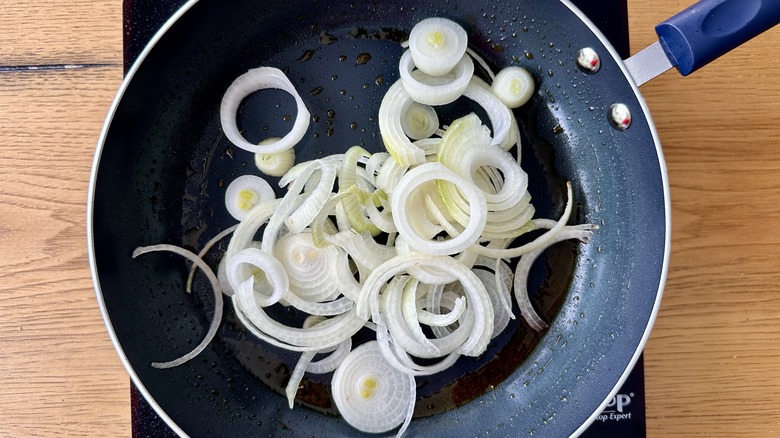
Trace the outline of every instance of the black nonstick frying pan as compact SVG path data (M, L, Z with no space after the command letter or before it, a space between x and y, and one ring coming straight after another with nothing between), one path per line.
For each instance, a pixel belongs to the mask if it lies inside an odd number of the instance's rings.
M375 117L383 94L398 77L397 62L412 24L435 15L457 20L469 33L471 47L494 67L520 65L532 72L538 88L530 103L516 111L524 141L522 157L539 217L557 218L563 209L565 181L572 181L576 206L573 222L600 226L589 245L562 244L553 248L534 266L529 287L535 306L550 327L538 335L516 319L481 358L462 360L444 375L418 380L418 400L410 436L566 436L582 432L617 389L639 356L657 311L667 268L670 241L669 190L661 150L650 116L636 85L676 64L685 75L725 50L774 25L780 15L778 2L710 0L688 9L658 29L663 42L624 63L595 27L567 1L533 0L481 2L465 1L328 2L311 0L279 2L199 0L187 3L162 29L132 67L110 111L97 149L90 186L88 225L90 259L97 295L111 336L132 379L159 414L180 434L194 436L338 436L358 433L334 414L326 378L308 377L295 409L289 410L282 392L296 357L269 349L245 331L229 306L216 340L197 358L175 369L153 369L150 363L179 357L204 337L214 308L206 280L197 275L193 295L183 293L189 267L181 258L157 255L131 259L134 247L167 242L197 250L215 234L234 223L223 207L225 185L238 175L252 172L252 157L226 141L219 122L220 99L232 80L253 67L272 66L283 69L303 97L314 120L296 152L300 161L335 153L357 144L373 152L383 149ZM260 99L247 98L239 120L248 139L284 133L295 110L293 99L269 91ZM215 266L224 245L205 256ZM586 47L593 51L588 62L578 61ZM599 57L599 70L590 68L593 54Z

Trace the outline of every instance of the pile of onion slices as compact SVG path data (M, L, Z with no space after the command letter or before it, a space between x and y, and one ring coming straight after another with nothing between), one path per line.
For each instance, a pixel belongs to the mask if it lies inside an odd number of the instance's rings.
M196 356L212 341L221 323L223 294L231 299L236 314L250 333L268 344L301 354L285 391L291 408L304 373L332 373L332 397L343 418L360 431L378 433L397 429L400 436L411 420L416 393L414 377L437 373L453 365L460 356L480 356L513 317L512 296L527 324L538 332L547 326L528 300L526 281L532 262L548 247L568 238L587 242L595 227L589 225L567 226L572 210L572 188L568 184L566 209L558 220L537 219L528 189L528 177L519 164L520 134L512 109L524 105L535 89L532 76L522 67L508 67L494 74L468 46L467 33L457 24L441 17L420 21L409 34L408 49L399 60L399 80L389 88L377 112L384 152L371 153L357 145L340 154L295 164L294 146L304 138L310 117L304 101L281 70L262 66L239 77L226 91L220 109L223 132L234 145L253 154L260 172L279 177L286 194L279 199L267 181L259 175L243 175L226 188L225 208L239 222L213 238L197 255L178 246L158 245L136 248L133 257L153 251L171 251L193 262L188 291L196 266L205 273L212 287L216 309L209 331L196 348L178 359L151 365L158 368L172 368ZM248 95L270 87L291 93L299 109L289 134L254 145L242 136L235 120L239 106ZM486 121L471 112L442 127L437 107L467 98L487 115ZM288 306L307 316L302 326L275 319L266 311L272 306ZM232 234L226 251L215 270L202 259L215 243ZM375 339L353 346L353 335L366 328L375 332ZM539 228L546 231L518 247L517 238ZM486 73L486 80L475 76L475 61ZM509 262L519 258L513 270Z

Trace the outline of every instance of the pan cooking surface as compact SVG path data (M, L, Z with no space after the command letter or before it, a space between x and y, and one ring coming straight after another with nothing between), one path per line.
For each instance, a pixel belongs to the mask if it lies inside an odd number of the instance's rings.
M92 224L94 267L107 319L137 382L176 425L190 435L295 434L320 436L354 431L332 414L327 376L307 379L299 401L308 406L288 410L282 391L296 357L262 345L244 331L228 306L217 340L197 358L173 370L152 370L150 362L177 357L203 338L213 309L207 282L198 274L192 297L183 293L188 266L176 256L150 255L133 261L129 256L136 246L169 242L197 250L211 237L233 223L223 206L224 187L236 176L254 171L251 154L229 145L219 126L219 102L227 86L247 69L266 65L284 69L312 113L312 124L297 151L298 162L342 151L356 144L374 152L382 148L376 117L382 95L396 79L400 44L416 21L436 14L456 20L469 31L471 46L496 67L519 64L531 70L539 88L530 105L517 112L525 137L522 166L529 174L537 217L558 218L563 205L562 186L572 179L577 203L574 222L600 225L590 245L560 244L535 265L529 290L549 329L538 335L515 319L482 358L463 360L451 371L418 382L419 399L410 432L438 436L505 429L561 436L574 432L603 403L633 358L655 306L664 267L665 203L663 174L650 126L631 87L598 39L564 5L540 0L504 5L376 3L344 4L293 2L260 12L251 1L235 1L228 8L207 0L195 4L163 36L132 75L106 132L93 185ZM286 133L296 113L292 98L280 92L262 91L245 101L238 120L249 141ZM603 69L593 76L579 71L573 59L584 44L602 52ZM636 119L625 133L611 128L605 114L615 101L629 105ZM214 267L227 242L205 258ZM469 108L454 106L444 111L454 116Z

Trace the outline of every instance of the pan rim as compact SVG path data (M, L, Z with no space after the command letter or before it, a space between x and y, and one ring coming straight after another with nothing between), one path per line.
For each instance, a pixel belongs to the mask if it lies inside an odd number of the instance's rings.
M157 402L138 376L120 344L105 303L97 269L94 240L94 206L98 169L108 133L119 106L135 74L159 41L177 21L200 0L188 0L168 19L153 36L126 73L105 118L96 146L89 179L86 217L88 256L92 280L100 310L110 338L115 349L132 382L152 408L177 435L184 437L188 436ZM655 298L654 304L641 338L629 362L618 380L596 410L571 434L572 438L581 435L595 420L608 403L617 393L630 374L642 353L657 317L667 277L671 243L671 214L670 191L667 169L657 131L646 102L637 85L620 56L605 36L592 21L569 0L558 0L579 18L601 42L615 61L628 81L641 108L655 145L663 189L664 217L664 250L658 288Z
M93 159L88 188L87 211L87 234L88 256L92 280L101 314L105 324L112 343L125 369L128 373L132 382L155 412L179 437L190 437L160 406L138 376L128 359L120 343L108 313L99 279L96 261L94 238L94 204L98 169L107 135L117 110L135 74L139 69L148 55L160 40L168 31L199 0L188 0L163 24L144 47L125 75L109 109L100 132Z
M668 273L671 243L671 213L670 190L667 169L659 137L648 106L636 82L628 70L622 58L606 37L594 23L578 8L568 0L558 0L573 12L591 31L601 42L616 62L624 76L628 81L640 106L652 137L656 149L663 188L664 210L664 249L659 284L652 310L642 336L628 364L620 377L601 404L591 415L570 437L576 437L582 434L596 419L610 401L618 392L630 374L640 357L648 340L658 314Z

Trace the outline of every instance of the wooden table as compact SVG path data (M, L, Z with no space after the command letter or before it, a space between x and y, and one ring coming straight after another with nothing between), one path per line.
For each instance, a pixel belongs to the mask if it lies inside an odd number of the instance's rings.
M108 107L122 79L122 30L121 1L75 0L67 2L8 0L0 4L0 303L0 436L130 436L129 381L105 330L91 283L85 233L87 186L95 144ZM670 271L659 316L645 352L648 436L780 436L780 303L780 55L780 27L686 79L670 72L642 88L653 113L668 163L673 209L673 235ZM629 1L633 53L653 41L652 25L691 2L687 0Z

